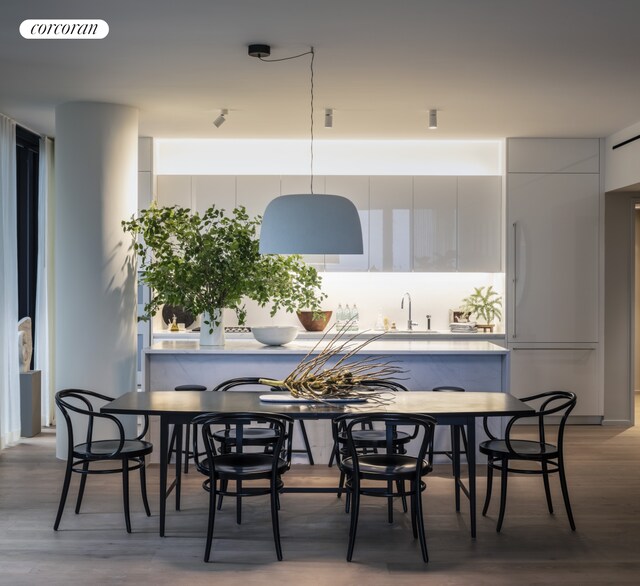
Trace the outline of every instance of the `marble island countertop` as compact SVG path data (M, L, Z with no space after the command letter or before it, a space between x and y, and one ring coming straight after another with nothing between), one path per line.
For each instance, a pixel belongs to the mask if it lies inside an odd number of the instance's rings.
M200 346L198 339L183 339L161 340L144 349L144 354L225 354L248 355L304 355L311 351L315 353L322 351L323 343L313 350L318 340L305 340L299 338L283 346L266 346L251 338L239 339L227 339L224 346ZM373 341L365 346L359 353L365 355L447 354L454 355L467 354L491 354L496 355L509 353L508 349L484 340L407 340L389 339L385 339Z

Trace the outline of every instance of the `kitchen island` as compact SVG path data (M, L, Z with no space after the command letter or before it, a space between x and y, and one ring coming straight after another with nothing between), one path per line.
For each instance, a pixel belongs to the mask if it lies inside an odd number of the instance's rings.
M254 340L229 339L223 347L201 347L197 340L166 340L158 342L144 350L144 391L171 390L178 385L199 384L211 389L223 380L242 376L278 379L285 378L309 352L318 352L322 349L313 340L296 340L284 346L265 346ZM469 391L507 392L509 379L509 350L487 341L409 341L380 339L367 344L359 353L359 357L370 356L380 360L392 360L406 372L399 379L410 390L427 390L436 386L449 385L462 387ZM309 434L314 455L319 461L328 460L332 444L330 436L319 421Z

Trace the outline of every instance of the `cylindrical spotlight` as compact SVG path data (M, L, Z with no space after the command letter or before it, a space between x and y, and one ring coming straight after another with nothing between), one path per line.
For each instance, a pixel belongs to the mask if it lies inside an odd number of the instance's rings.
M327 128L332 128L333 126L333 109L331 108L326 108L325 110L324 127Z
M218 128L226 121L226 117L228 113L228 109L222 109L220 115L213 121L214 127L215 125L217 129Z
M436 109L433 109L429 110L429 121L428 128L431 129L436 129L438 128L437 115L437 111Z

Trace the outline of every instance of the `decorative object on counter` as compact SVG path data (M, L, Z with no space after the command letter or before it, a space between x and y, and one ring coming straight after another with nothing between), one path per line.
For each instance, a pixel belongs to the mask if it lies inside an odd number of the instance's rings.
M286 344L294 340L298 334L298 328L294 326L252 326L251 332L256 340L264 345L273 346L278 346Z
M309 311L305 310L303 311L297 311L297 315L299 320L307 332L308 331L323 331L331 318L332 314L332 310Z
M172 322L172 319L175 315L177 323L184 323L186 328L189 328L195 321L195 317L191 312L187 311L182 307L178 305L165 304L162 308L162 317L164 325L170 326Z
M260 379L260 383L282 390L288 391L295 398L302 398L320 402L338 399L363 398L382 404L386 402L386 390L374 386L367 386L366 383L378 380L391 380L406 371L386 357L381 357L383 362L373 362L371 356L357 360L356 355L371 342L378 339L385 334L380 334L364 341L354 342L355 335L347 335L349 326L348 322L330 338L320 353L313 355L314 351L323 344L332 328L328 330L313 348L284 380ZM326 366L331 362L336 362L330 366Z
M472 333L477 332L476 322L451 322L450 325L450 331L454 333Z
M179 329L177 322L177 319L175 315L173 315L170 327L170 331L172 332L176 332L180 330Z
M449 319L450 323L465 323L469 322L469 314L466 312L458 310L449 310Z
M485 287L474 287L474 292L463 300L463 305L460 309L470 315L475 315L486 323L476 323L476 327L488 331L492 332L494 328L493 320L496 318L501 319L502 317L501 309L502 305L502 299L496 291L494 291L492 286L488 286L485 292Z
M124 231L130 233L133 239L132 247L138 257L141 281L152 289L151 300L145 304L143 320L149 320L163 304L178 305L195 315L202 315L200 330L202 345L224 345L223 308L232 309L236 314L239 325L243 325L246 318L245 297L256 301L261 308L271 303L271 316L281 309L291 313L301 306L318 312L322 300L327 296L320 291L321 279L316 269L306 264L299 255L282 256L260 254L257 233L261 220L260 216L251 219L243 206L238 206L229 214L213 205L202 214L178 206L162 207L153 204L148 208L140 211L138 217L121 223Z

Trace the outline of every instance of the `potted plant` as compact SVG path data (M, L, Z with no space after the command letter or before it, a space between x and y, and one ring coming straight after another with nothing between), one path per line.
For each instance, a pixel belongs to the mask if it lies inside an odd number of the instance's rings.
M485 292L485 287L474 287L474 292L463 300L463 304L460 310L469 315L474 315L478 318L484 320L484 324L477 324L478 327L492 331L494 327L493 321L495 318L502 319L501 309L502 305L502 299L496 291L494 291L492 286L488 286Z
M305 264L300 256L260 255L257 231L261 217L250 218L243 206L236 207L229 216L224 210L213 206L201 214L179 206L159 207L154 204L139 212L138 216L122 222L122 228L133 236L133 249L138 256L140 280L152 289L151 300L145 305L142 320L149 320L163 304L178 305L195 315L201 314L201 345L224 345L222 310L226 308L234 310L241 326L246 318L245 298L252 299L262 307L270 303L272 317L280 308L292 313L302 306L317 310L325 296L320 290L321 279L315 268Z

